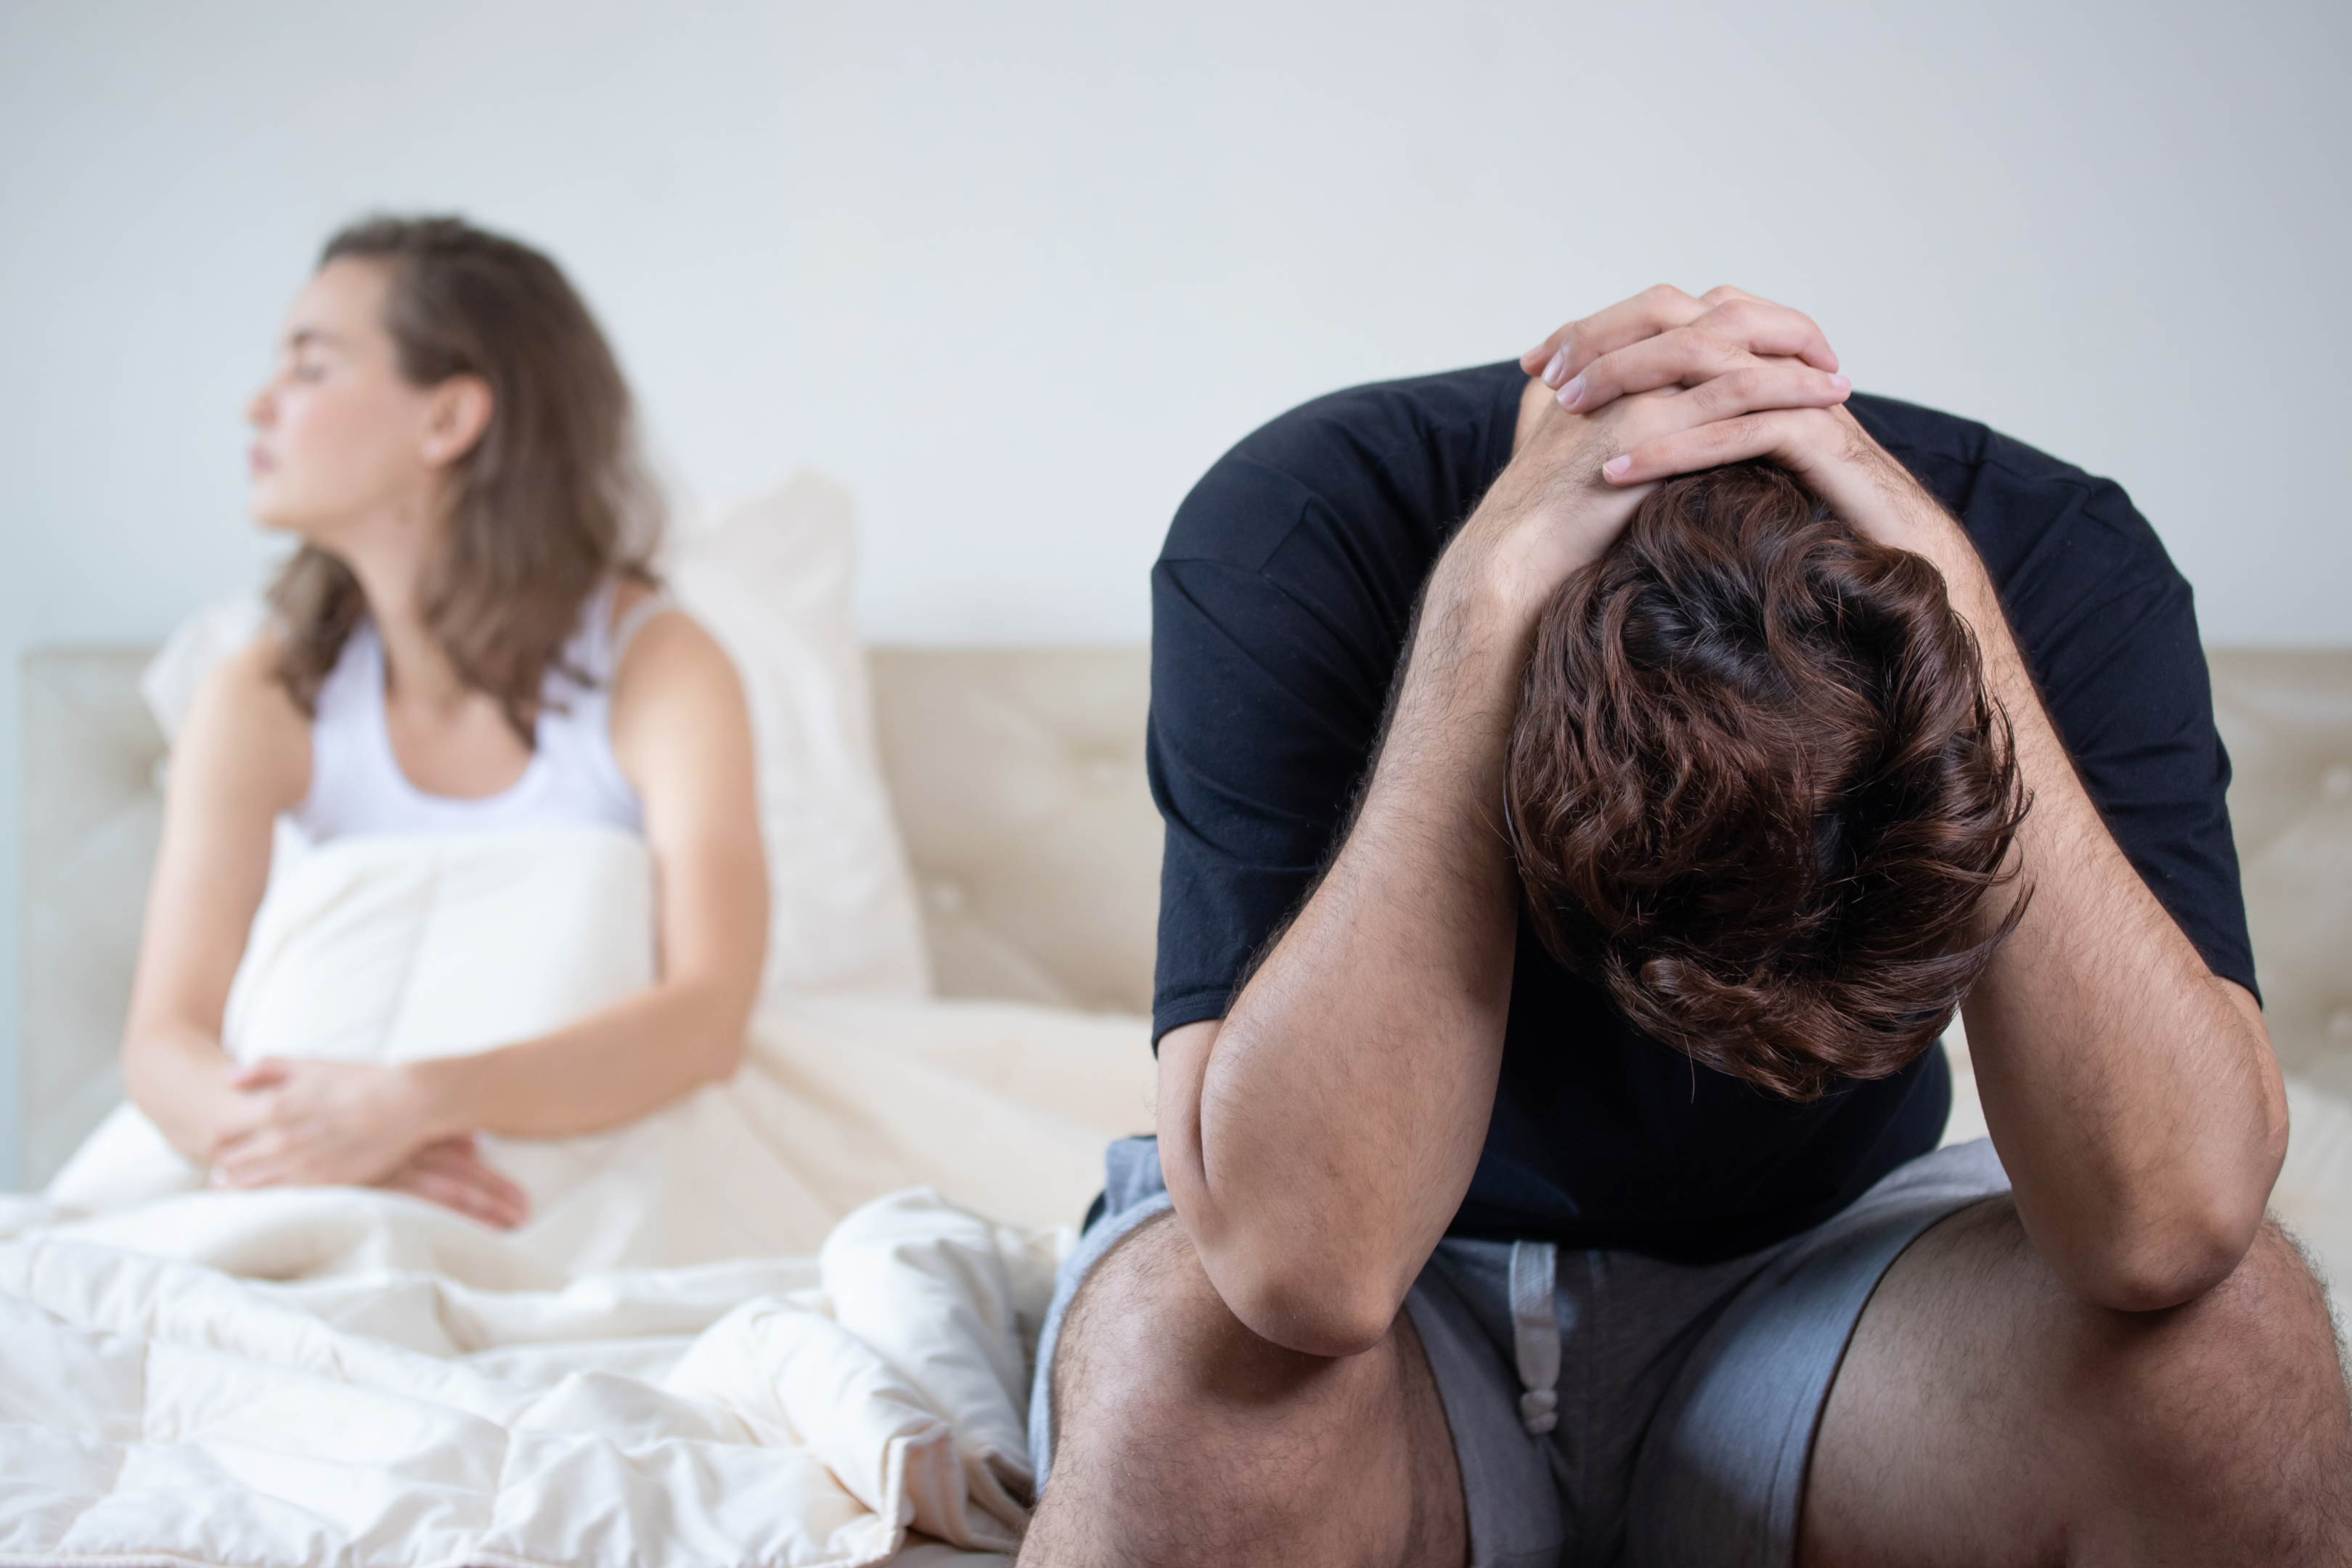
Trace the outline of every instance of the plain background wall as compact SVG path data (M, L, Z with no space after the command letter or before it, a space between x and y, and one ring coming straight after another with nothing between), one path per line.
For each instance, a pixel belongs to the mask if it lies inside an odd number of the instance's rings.
M1145 572L1173 505L1206 462L1264 417L1331 386L1510 356L1555 324L1654 281L1735 282L1814 312L1862 387L1950 406L2126 482L2194 583L2212 642L2352 642L2352 538L2339 479L2352 321L2337 297L2350 211L2352 12L2339 3L1919 6L1479 3L835 4L235 0L0 0L0 1180L16 1168L21 650L38 642L156 639L201 599L254 584L269 551L243 521L241 403L267 365L274 327L325 233L366 208L455 209L550 247L597 306L634 378L682 513L699 515L807 463L848 484L865 510L864 627L877 640L1136 642L1148 636Z

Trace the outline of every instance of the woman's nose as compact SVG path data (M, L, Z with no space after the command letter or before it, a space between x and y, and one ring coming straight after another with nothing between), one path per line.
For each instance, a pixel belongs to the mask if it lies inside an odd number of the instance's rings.
M266 427L274 421L274 403L273 389L267 384L254 394L245 409L246 422L257 428Z

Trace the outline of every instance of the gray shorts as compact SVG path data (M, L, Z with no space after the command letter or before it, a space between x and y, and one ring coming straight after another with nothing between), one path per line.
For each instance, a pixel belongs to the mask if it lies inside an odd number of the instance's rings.
M1625 1563L1639 1568L1784 1568L1793 1561L1803 1479L1817 1421L1852 1331L1882 1275L1914 1239L1945 1215L2010 1187L1989 1142L1981 1140L1929 1153L1899 1167L1826 1224L1732 1262L1686 1267L1624 1252L1452 1238L1441 1242L1405 1301L1434 1373L1461 1465L1474 1568ZM1031 1447L1041 1488L1048 1474L1052 1443L1051 1365L1063 1316L1087 1273L1125 1236L1170 1207L1153 1139L1126 1139L1108 1148L1104 1209L1062 1268L1041 1336L1032 1405Z

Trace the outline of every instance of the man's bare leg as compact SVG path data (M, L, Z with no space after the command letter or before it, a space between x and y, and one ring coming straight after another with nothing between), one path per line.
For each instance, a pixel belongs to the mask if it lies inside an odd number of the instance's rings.
M2291 1564L2352 1563L2352 1415L2324 1295L2291 1242L2269 1226L2233 1275L2204 1297L2168 1310L2131 1315L2088 1306L2067 1291L2025 1237L2011 1202L1998 1198L1959 1212L1924 1235L1890 1270L1863 1316L1829 1397L1811 1460L1799 1559L1805 1568L1880 1565Z
M1468 1543L1461 1480L1436 1384L1408 1315L1373 1349L1349 1358L1318 1358L1276 1346L1243 1328L1213 1289L1173 1214L1143 1225L1096 1266L1064 1318L1052 1379L1054 1450L1049 1480L1019 1559L1027 1568L1203 1563L1461 1568Z

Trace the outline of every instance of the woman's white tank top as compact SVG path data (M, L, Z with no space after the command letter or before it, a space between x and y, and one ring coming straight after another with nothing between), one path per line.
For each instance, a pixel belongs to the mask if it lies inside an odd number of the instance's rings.
M523 775L504 792L479 798L451 797L422 791L404 775L392 748L385 715L385 669L382 643L370 619L362 617L318 693L312 727L310 789L292 817L313 845L355 835L473 833L522 827L603 825L641 834L642 805L618 767L608 735L609 695L613 675L635 628L670 604L657 593L635 605L619 627L613 626L614 585L608 584L591 598L559 664L586 679L575 679L561 668L550 668L535 728L534 750Z

